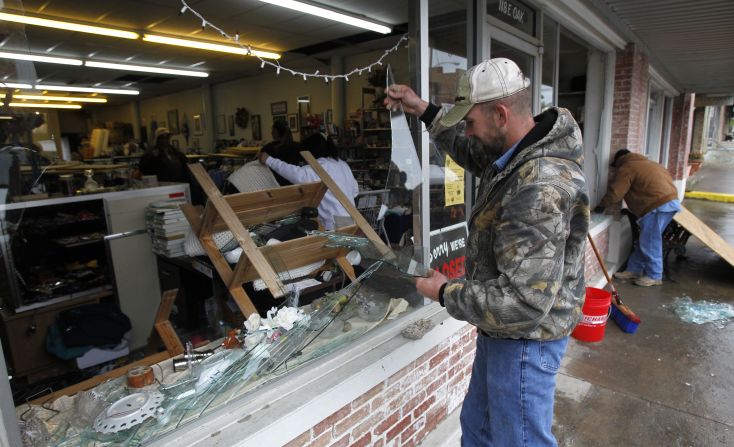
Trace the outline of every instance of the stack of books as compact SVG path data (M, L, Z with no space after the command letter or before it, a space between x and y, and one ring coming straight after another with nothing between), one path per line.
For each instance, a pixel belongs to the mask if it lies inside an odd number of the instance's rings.
M175 257L184 256L184 244L186 236L190 229L188 222L178 206L187 202L184 200L167 200L151 203L146 209L146 227L151 235L154 252L167 257Z

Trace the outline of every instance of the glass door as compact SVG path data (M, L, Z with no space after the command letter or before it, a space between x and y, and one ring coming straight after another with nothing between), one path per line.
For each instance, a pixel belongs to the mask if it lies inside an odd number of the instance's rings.
M533 109L534 113L538 113L540 109L540 80L538 75L541 71L539 66L540 62L538 47L532 43L525 40L515 35L494 26L490 23L488 27L489 42L487 58L494 58L503 57L514 61L520 68L531 83L533 90Z

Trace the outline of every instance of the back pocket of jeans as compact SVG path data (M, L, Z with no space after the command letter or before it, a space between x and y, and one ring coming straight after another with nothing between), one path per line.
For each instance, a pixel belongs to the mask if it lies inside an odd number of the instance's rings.
M547 342L541 341L539 342L540 358L540 364L543 369L552 372L556 372L559 370L562 357L565 350L561 349L557 346L552 345Z

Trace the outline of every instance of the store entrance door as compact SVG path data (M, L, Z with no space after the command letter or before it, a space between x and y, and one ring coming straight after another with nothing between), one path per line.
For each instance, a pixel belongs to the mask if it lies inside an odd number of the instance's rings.
M503 57L514 61L519 67L530 81L533 91L532 99L534 115L540 112L539 98L540 72L540 60L538 47L512 34L488 24L489 45L487 49L488 53L485 58L494 58Z

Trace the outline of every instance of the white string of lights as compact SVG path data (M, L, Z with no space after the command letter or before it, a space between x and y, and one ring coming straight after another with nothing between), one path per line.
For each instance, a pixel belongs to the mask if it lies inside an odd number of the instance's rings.
M268 66L274 68L278 76L282 72L287 72L294 76L301 76L305 82L309 78L316 78L323 79L327 84L330 80L339 79L344 79L349 82L350 76L361 76L363 72L371 72L373 67L378 67L383 65L383 60L391 53L397 51L402 43L408 40L407 34L403 35L394 46L384 51L384 52L378 60L364 67L356 68L345 74L323 74L318 70L312 73L306 73L291 69L280 65L279 61L273 62L264 59L252 51L251 45L245 45L239 42L239 34L237 33L233 36L229 34L208 20L201 14L190 6L185 0L181 0L182 6L179 15L189 12L201 20L202 28L210 27L218 32L224 37L246 50L248 55L257 57L261 63L261 70Z

